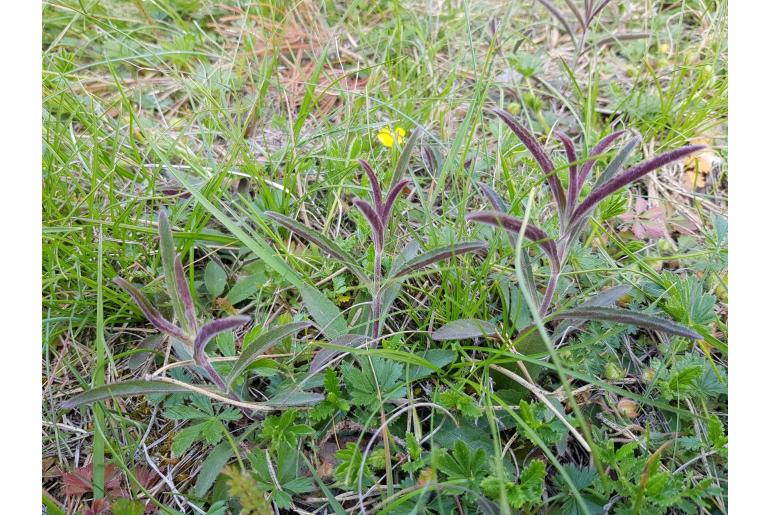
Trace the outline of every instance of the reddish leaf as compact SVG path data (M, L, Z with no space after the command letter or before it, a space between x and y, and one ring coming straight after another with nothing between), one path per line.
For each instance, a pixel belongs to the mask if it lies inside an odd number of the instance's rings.
M110 502L105 499L96 499L91 502L90 506L83 511L83 515L108 515L112 513L111 508Z
M65 495L70 496L85 494L93 491L93 465L89 464L83 467L75 469L73 472L62 474ZM109 492L121 490L119 472L116 466L110 463L105 466L104 474L105 490Z

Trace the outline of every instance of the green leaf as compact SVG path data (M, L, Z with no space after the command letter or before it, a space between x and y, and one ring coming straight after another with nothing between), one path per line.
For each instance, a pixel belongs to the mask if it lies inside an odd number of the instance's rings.
M216 419L211 419L204 423L201 429L201 433L202 437L206 440L206 442L213 445L219 443L223 436L223 427L220 421Z
M167 214L162 210L159 216L158 222L161 260L166 286L167 293L170 297L172 306L177 319L185 332L189 334L192 330L192 326L191 321L188 321L185 314L184 305L181 298L177 282L175 267L176 249Z
M383 400L403 397L406 392L405 386L401 379L403 371L403 365L378 357L371 357L371 367L368 361L363 361L362 370L349 363L343 363L342 372L353 404L371 406L379 405L380 394Z
M259 278L261 274L253 274L237 281L233 287L229 289L226 298L230 304L235 305L251 297L257 292L261 285Z
M174 456L179 457L184 454L199 437L204 427L208 422L202 422L187 427L178 432L174 437L171 449Z
M266 210L265 215L287 229L297 234L304 239L310 241L316 245L324 252L333 258L345 264L348 268L359 280L362 285L369 285L371 281L364 270L359 266L355 259L332 240L321 233L309 227L281 214Z
M116 397L125 397L151 394L178 393L190 392L190 390L185 387L161 381L155 381L133 380L101 386L87 391L77 395L63 402L61 406L65 409L69 409L81 405L109 399Z
M261 403L267 406L281 407L296 406L303 406L312 405L322 401L324 398L323 394L293 390L280 392L267 401Z
M446 475L449 480L459 480L472 482L482 477L486 470L486 454L483 449L479 448L472 452L463 440L457 440L454 445L453 450L451 454L444 450L437 458L436 463L438 470Z
M397 270L392 273L392 277L401 277L440 261L462 254L479 250L486 247L486 243L479 241L472 241L458 243L437 248L422 254L406 262Z
M133 500L121 498L114 501L111 506L111 513L114 515L144 515L145 511L145 507L144 502L137 500Z
M205 268L204 275L204 283L209 294L213 298L219 297L223 293L227 280L227 275L223 268L213 261L209 261Z
M311 316L318 325L319 329L327 338L331 340L340 336L348 333L347 324L339 309L324 295L317 289L304 285L299 288L304 304Z
M496 327L491 322L475 319L460 319L448 323L435 331L431 334L431 338L436 341L468 339L495 335L496 331Z
M279 326L268 330L262 333L255 338L248 347L241 352L239 358L233 366L227 378L228 385L231 385L234 380L239 376L256 360L268 349L277 342L288 336L311 326L310 322L298 322Z
M455 361L457 357L457 353L454 351L446 349L431 349L419 354L419 356L432 364L439 369L444 367ZM429 376L436 372L433 368L418 366L419 367L410 368L408 372L408 379L411 381L415 381Z
M669 320L645 314L624 309L606 307L593 306L589 307L578 307L555 315L554 318L559 319L581 319L605 321L631 325L647 329L659 331L696 340L701 339L700 335L692 330Z

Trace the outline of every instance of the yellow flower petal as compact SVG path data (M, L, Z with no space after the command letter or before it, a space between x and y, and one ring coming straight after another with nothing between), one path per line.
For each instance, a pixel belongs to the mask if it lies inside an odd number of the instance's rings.
M404 129L400 127L396 127L395 132L399 145L403 144L404 141L404 137L406 133Z
M387 148L391 148L394 143L394 139L389 128L385 127L378 132L377 137L381 144Z

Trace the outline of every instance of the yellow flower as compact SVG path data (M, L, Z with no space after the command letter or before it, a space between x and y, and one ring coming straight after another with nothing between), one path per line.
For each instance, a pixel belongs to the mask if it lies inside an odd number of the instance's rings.
M392 148L396 140L399 145L403 144L405 134L407 134L403 128L397 126L394 131L391 131L389 127L384 127L378 132L377 137L382 145L388 148Z

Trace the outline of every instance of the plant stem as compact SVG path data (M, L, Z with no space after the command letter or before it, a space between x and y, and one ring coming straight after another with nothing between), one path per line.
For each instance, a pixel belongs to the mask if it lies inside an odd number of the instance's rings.
M375 258L373 284L373 295L371 308L372 312L373 327L372 330L372 339L376 340L380 337L381 299L381 282L382 272L381 268L382 262L382 249L375 245Z

